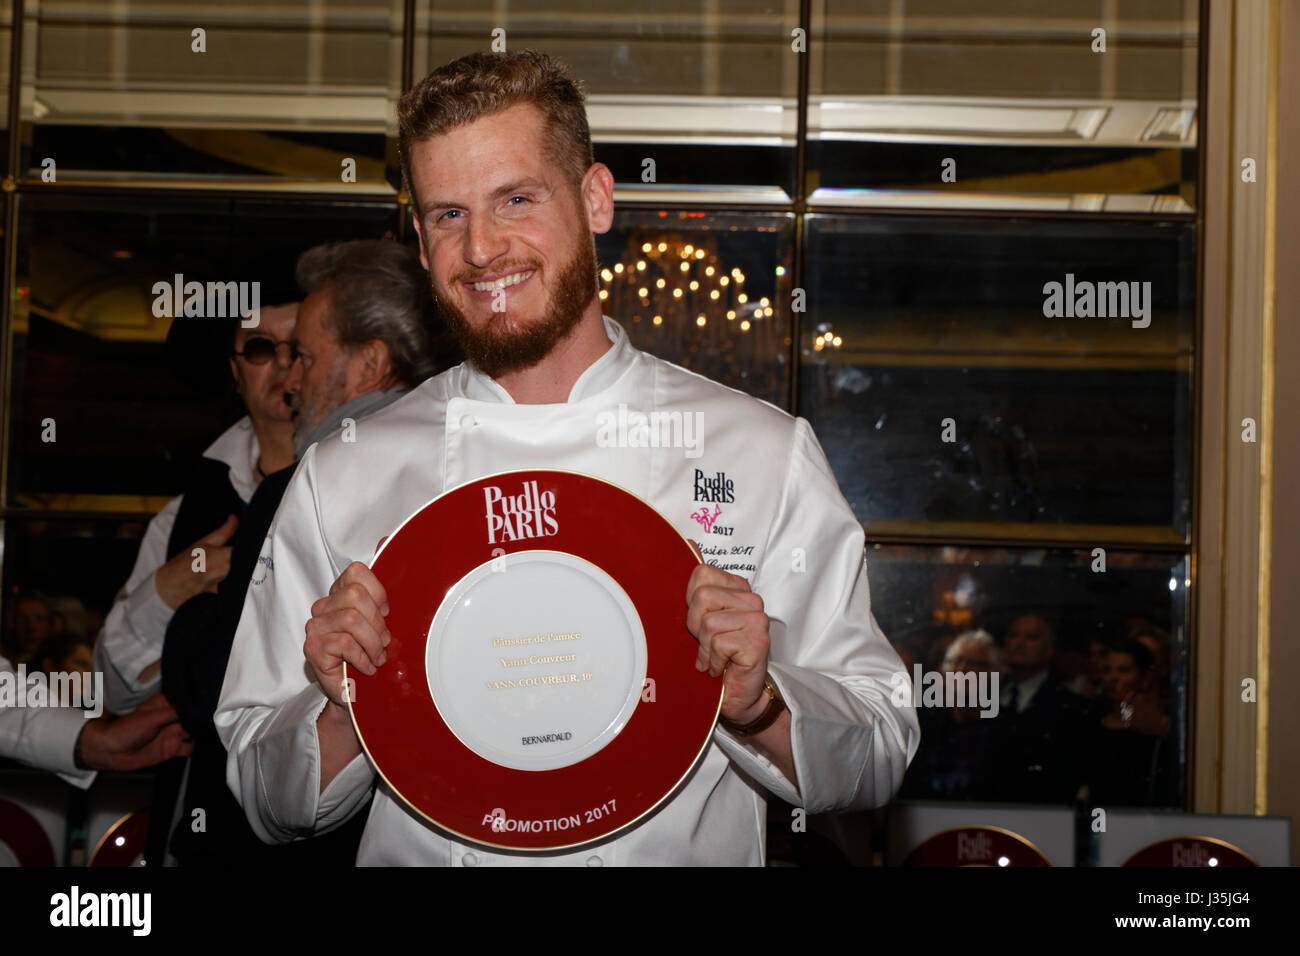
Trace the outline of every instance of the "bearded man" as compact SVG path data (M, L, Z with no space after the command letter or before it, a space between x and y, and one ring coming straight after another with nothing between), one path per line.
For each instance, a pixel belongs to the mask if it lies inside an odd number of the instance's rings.
M228 781L262 840L284 842L339 826L359 810L376 778L347 710L343 663L371 676L387 663L389 595L366 565L380 540L429 499L459 484L506 470L552 468L584 473L623 487L656 506L685 535L695 534L697 475L724 474L732 493L717 524L731 530L727 543L753 549L749 577L701 563L686 584L687 627L698 642L695 665L721 682L722 719L685 785L655 813L595 848L522 856L495 852L424 822L380 779L358 855L359 865L763 864L767 792L812 812L879 806L892 797L919 742L914 710L891 703L892 676L905 673L871 614L862 535L807 421L634 349L619 324L600 312L593 235L611 228L614 176L593 157L582 91L564 68L540 53L472 54L437 69L403 97L399 109L403 169L421 249L441 315L456 333L468 361L432 379L368 420L365 454L336 439L325 439L304 455L267 541L275 572L248 594L215 721L229 752ZM602 448L595 423L622 406L670 415L702 415L710 426L702 457L688 459L680 448Z

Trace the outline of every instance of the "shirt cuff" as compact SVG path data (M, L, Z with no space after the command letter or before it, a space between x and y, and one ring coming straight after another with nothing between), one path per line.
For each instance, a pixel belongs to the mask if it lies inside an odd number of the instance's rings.
M802 800L798 791L775 764L741 738L734 735L719 722L715 729L715 740L729 758L751 777L780 799L794 806L802 806ZM769 663L768 671L781 693L791 714L791 738L796 774L802 764L799 748L798 725L799 716L796 703L790 700L781 671L781 665Z
M320 746L316 722L329 700L316 684L312 683L278 707L253 744L257 760L257 771L269 815L276 826L291 840L327 832L347 821L367 799L373 772L363 753L354 758L322 793L320 789Z
M88 719L83 711L69 708L48 708L31 715L24 730L23 746L20 758L23 762L59 773L71 782L85 777L87 786L94 775L94 771L86 771L76 766L74 755L78 737L87 724Z
M92 770L87 770L74 773L59 772L58 776L69 784L83 790L88 790L93 783L97 772Z
M317 831L323 832L346 821L367 798L375 775L367 757L364 752L355 757L330 783L320 795L317 808Z

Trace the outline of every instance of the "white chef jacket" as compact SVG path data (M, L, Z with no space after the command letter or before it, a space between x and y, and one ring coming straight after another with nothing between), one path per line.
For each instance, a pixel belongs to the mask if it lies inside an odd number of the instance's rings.
M248 589L214 723L228 751L228 782L263 841L285 842L338 827L362 806L377 775L363 752L320 793L320 748L315 723L328 700L308 675L302 643L310 609L352 561L371 562L379 540L440 492L501 470L557 468L585 473L620 485L648 501L693 540L754 548L753 556L719 565L747 578L771 618L769 670L789 706L798 793L769 760L719 727L687 784L655 814L610 842L555 855L500 854L456 840L418 819L381 779L357 857L360 865L763 864L765 857L765 789L810 812L871 808L890 800L918 746L919 730L909 691L902 707L891 702L892 681L909 679L870 611L862 529L840 492L810 425L773 406L635 349L617 323L604 319L613 346L578 378L565 404L517 405L502 386L467 363L441 373L361 424L350 445L333 436L304 454L262 549L267 575ZM704 414L702 454L690 458L683 448L601 448L596 439L598 415L628 410ZM712 478L723 472L733 494L715 522L733 533L714 538L690 515L704 507L694 496L697 470Z
M129 713L160 690L161 675L157 674L148 682L139 682L140 673L161 658L166 630L174 612L161 600L154 582L154 574L167 558L167 546L183 496L172 499L150 522L143 537L134 567L126 583L119 592L95 642L94 669L104 673L105 708L112 713ZM230 465L230 483L242 501L249 502L256 487L255 470L260 453L259 443L250 418L245 416L231 426L203 453L203 457L215 459Z
M70 783L83 789L88 788L95 778L95 772L78 768L75 763L74 752L77 740L88 719L84 710L58 707L0 707L0 756L57 773ZM17 674L8 660L0 656L0 673Z

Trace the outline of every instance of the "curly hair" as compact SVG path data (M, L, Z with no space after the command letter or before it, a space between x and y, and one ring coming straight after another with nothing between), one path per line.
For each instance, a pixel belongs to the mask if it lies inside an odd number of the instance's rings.
M535 50L506 53L478 52L461 57L433 71L402 96L398 105L399 145L403 183L419 216L419 201L411 179L411 152L414 144L525 102L536 107L544 116L547 156L564 170L564 174L576 190L594 160L583 87L562 62Z

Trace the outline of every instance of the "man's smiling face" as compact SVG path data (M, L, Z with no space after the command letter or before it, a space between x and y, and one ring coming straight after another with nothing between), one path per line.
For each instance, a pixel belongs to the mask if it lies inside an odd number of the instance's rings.
M573 330L596 298L597 282L592 231L608 230L610 215L598 209L595 222L584 202L590 174L579 191L565 176L563 167L550 156L542 112L530 104L518 104L412 146L411 182L421 206L417 219L422 261L428 270L441 317L454 332L470 362L494 377L535 365Z

